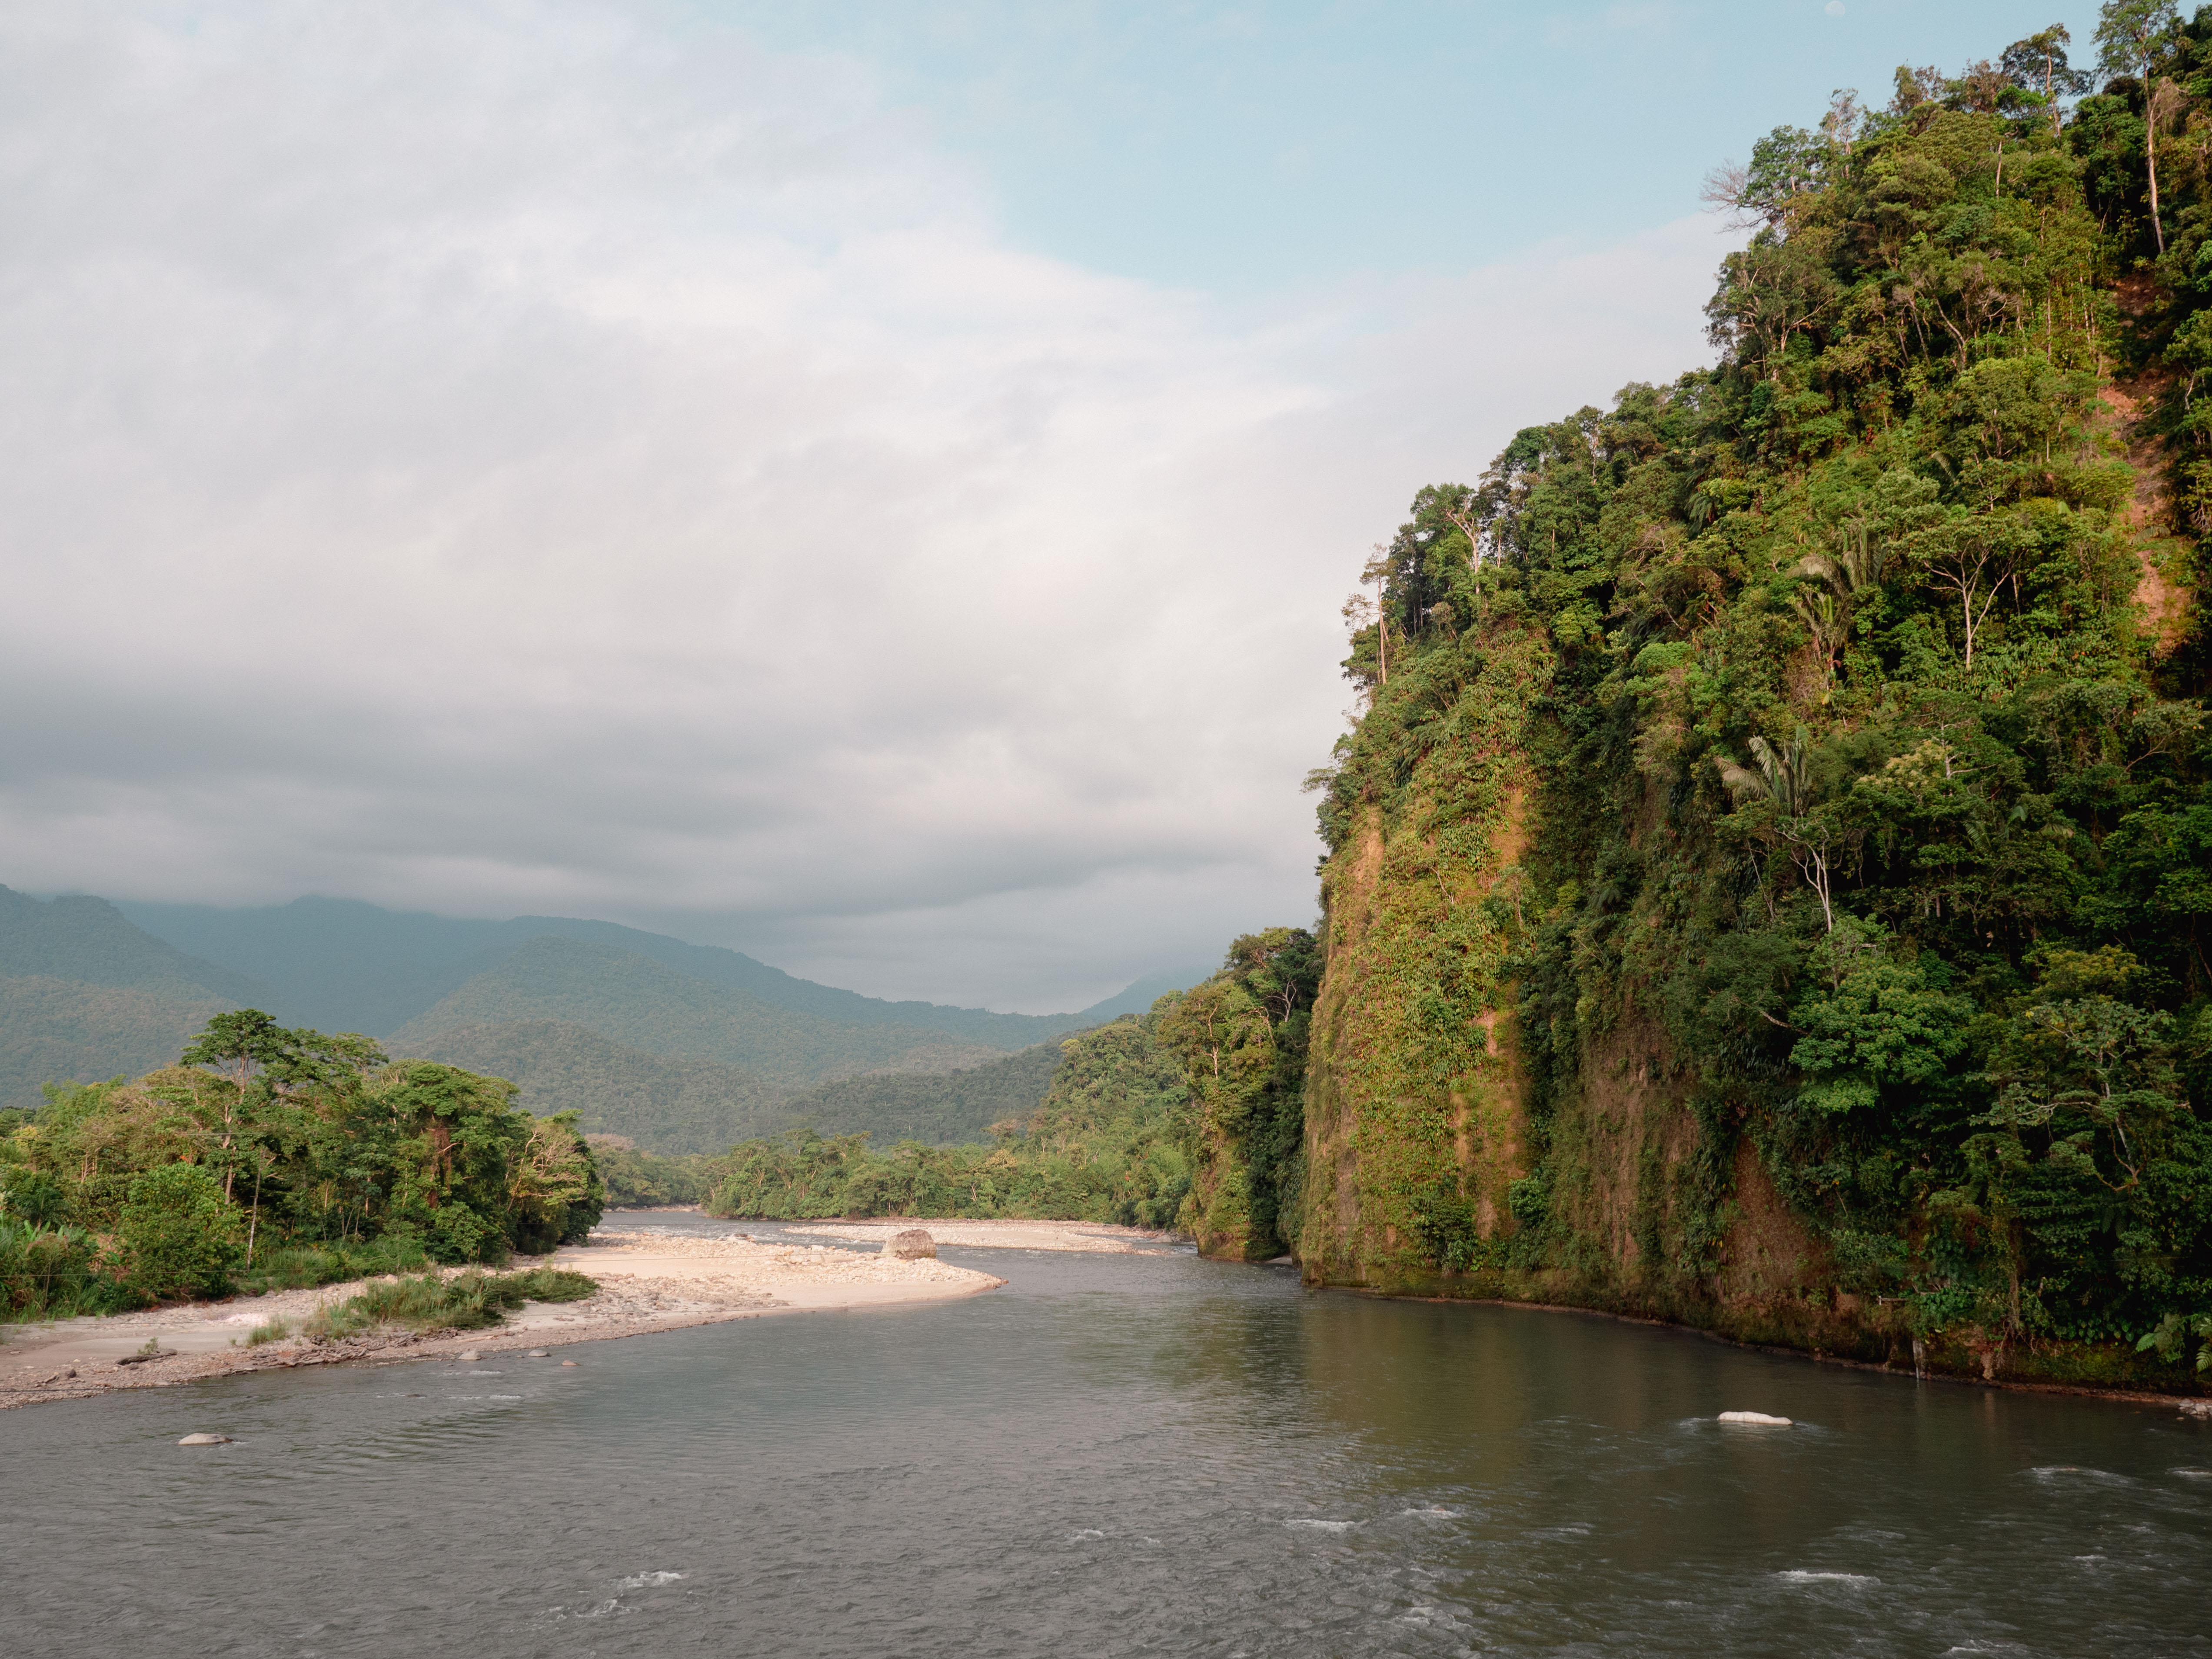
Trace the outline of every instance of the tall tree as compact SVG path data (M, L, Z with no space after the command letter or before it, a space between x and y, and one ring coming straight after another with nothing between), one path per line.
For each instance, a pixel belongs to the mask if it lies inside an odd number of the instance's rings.
M2154 238L2160 256L2165 251L2157 160L2157 132L2160 115L2169 112L2176 101L2176 91L2168 89L2163 97L2156 70L2159 58L2178 24L2173 0L2107 0L2101 10L2095 38L2100 48L2100 67L2112 76L2139 76L2143 88L2148 194Z
M2039 96L2048 112L2053 137L2060 136L2062 123L2061 98L2087 92L2092 83L2089 76L2069 66L2068 53L2071 34L2063 24L2056 24L2010 45L2002 55L2000 66L2018 88Z

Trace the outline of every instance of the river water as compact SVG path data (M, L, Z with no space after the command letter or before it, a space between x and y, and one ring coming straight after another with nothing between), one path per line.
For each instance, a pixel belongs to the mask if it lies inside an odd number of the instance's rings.
M945 1255L1008 1277L1008 1288L953 1304L862 1314L769 1318L488 1361L259 1375L0 1413L0 1652L11 1656L908 1656L1631 1654L2130 1655L2212 1652L2212 1430L2157 1408L1984 1392L1741 1352L1685 1334L1536 1310L1392 1303L1302 1289L1289 1273L1164 1255L1131 1257L946 1249ZM1790 1416L1788 1431L1722 1427L1728 1408ZM205 1451L173 1444L194 1430L236 1437Z

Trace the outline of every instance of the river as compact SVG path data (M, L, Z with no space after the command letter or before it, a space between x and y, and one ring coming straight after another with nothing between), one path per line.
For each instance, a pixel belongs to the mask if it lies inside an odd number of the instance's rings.
M1743 1352L1678 1332L1528 1310L1399 1304L1302 1289L1290 1273L1194 1259L946 1249L1012 1281L983 1297L903 1310L763 1319L556 1351L556 1358L268 1373L0 1413L0 1652L29 1656L759 1656L1674 1654L2126 1655L2212 1651L2212 1430L2160 1408L1980 1391ZM1790 1430L1723 1427L1728 1408L1792 1417ZM211 1450L174 1445L195 1430L235 1437Z

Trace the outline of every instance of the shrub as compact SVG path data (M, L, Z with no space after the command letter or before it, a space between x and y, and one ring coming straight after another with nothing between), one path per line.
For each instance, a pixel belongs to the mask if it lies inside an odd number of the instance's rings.
M426 1248L432 1259L447 1265L458 1265L495 1258L505 1253L505 1238L501 1230L482 1219L465 1202L451 1199L434 1212Z
M114 1312L133 1304L138 1300L110 1273L100 1271L96 1243L90 1235L77 1228L16 1224L0 1219L0 1310L13 1316L43 1318Z
M213 1173L198 1164L170 1164L145 1172L131 1182L118 1227L129 1283L144 1296L158 1300L220 1294L229 1288L229 1274L244 1255L239 1212L224 1200Z
M25 1222L51 1225L60 1223L66 1212L68 1194L61 1182L50 1174L18 1166L0 1170L0 1212Z

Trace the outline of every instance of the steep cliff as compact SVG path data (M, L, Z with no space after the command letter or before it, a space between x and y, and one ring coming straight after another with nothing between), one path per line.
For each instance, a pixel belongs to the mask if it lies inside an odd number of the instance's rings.
M1431 487L1364 577L1377 592L1346 667L1368 701L1323 781L1325 969L1311 1023L1296 1246L1309 1280L1401 1292L1537 1299L1657 1316L1754 1339L1981 1375L2192 1385L2189 1352L2212 1310L2212 1132L2198 1115L2212 1079L2212 781L2198 535L2212 524L2212 422L2193 404L2212 342L2212 183L2198 163L2166 160L2164 222L2146 202L2141 87L2123 80L2064 118L2013 74L1978 65L1954 82L1901 71L1896 103L1874 116L1841 99L1819 131L1778 129L1725 190L1759 230L1725 265L1710 312L1720 366L1520 434L1475 487ZM2178 75L2211 56L2212 25L2169 41Z
M1327 967L1316 1009L1306 1106L1306 1178L1300 1254L1312 1273L1401 1288L1420 1285L1437 1266L1464 1266L1475 1240L1495 1236L1529 1166L1524 1079L1511 1018L1510 955L1525 924L1523 853L1534 776L1529 758L1529 720L1552 682L1555 656L1544 630L1512 614L1487 617L1462 631L1446 623L1386 681L1377 680L1372 709L1333 780L1323 894ZM1498 611L1445 542L1431 556L1467 613ZM1427 608L1432 618L1455 604L1449 597Z

